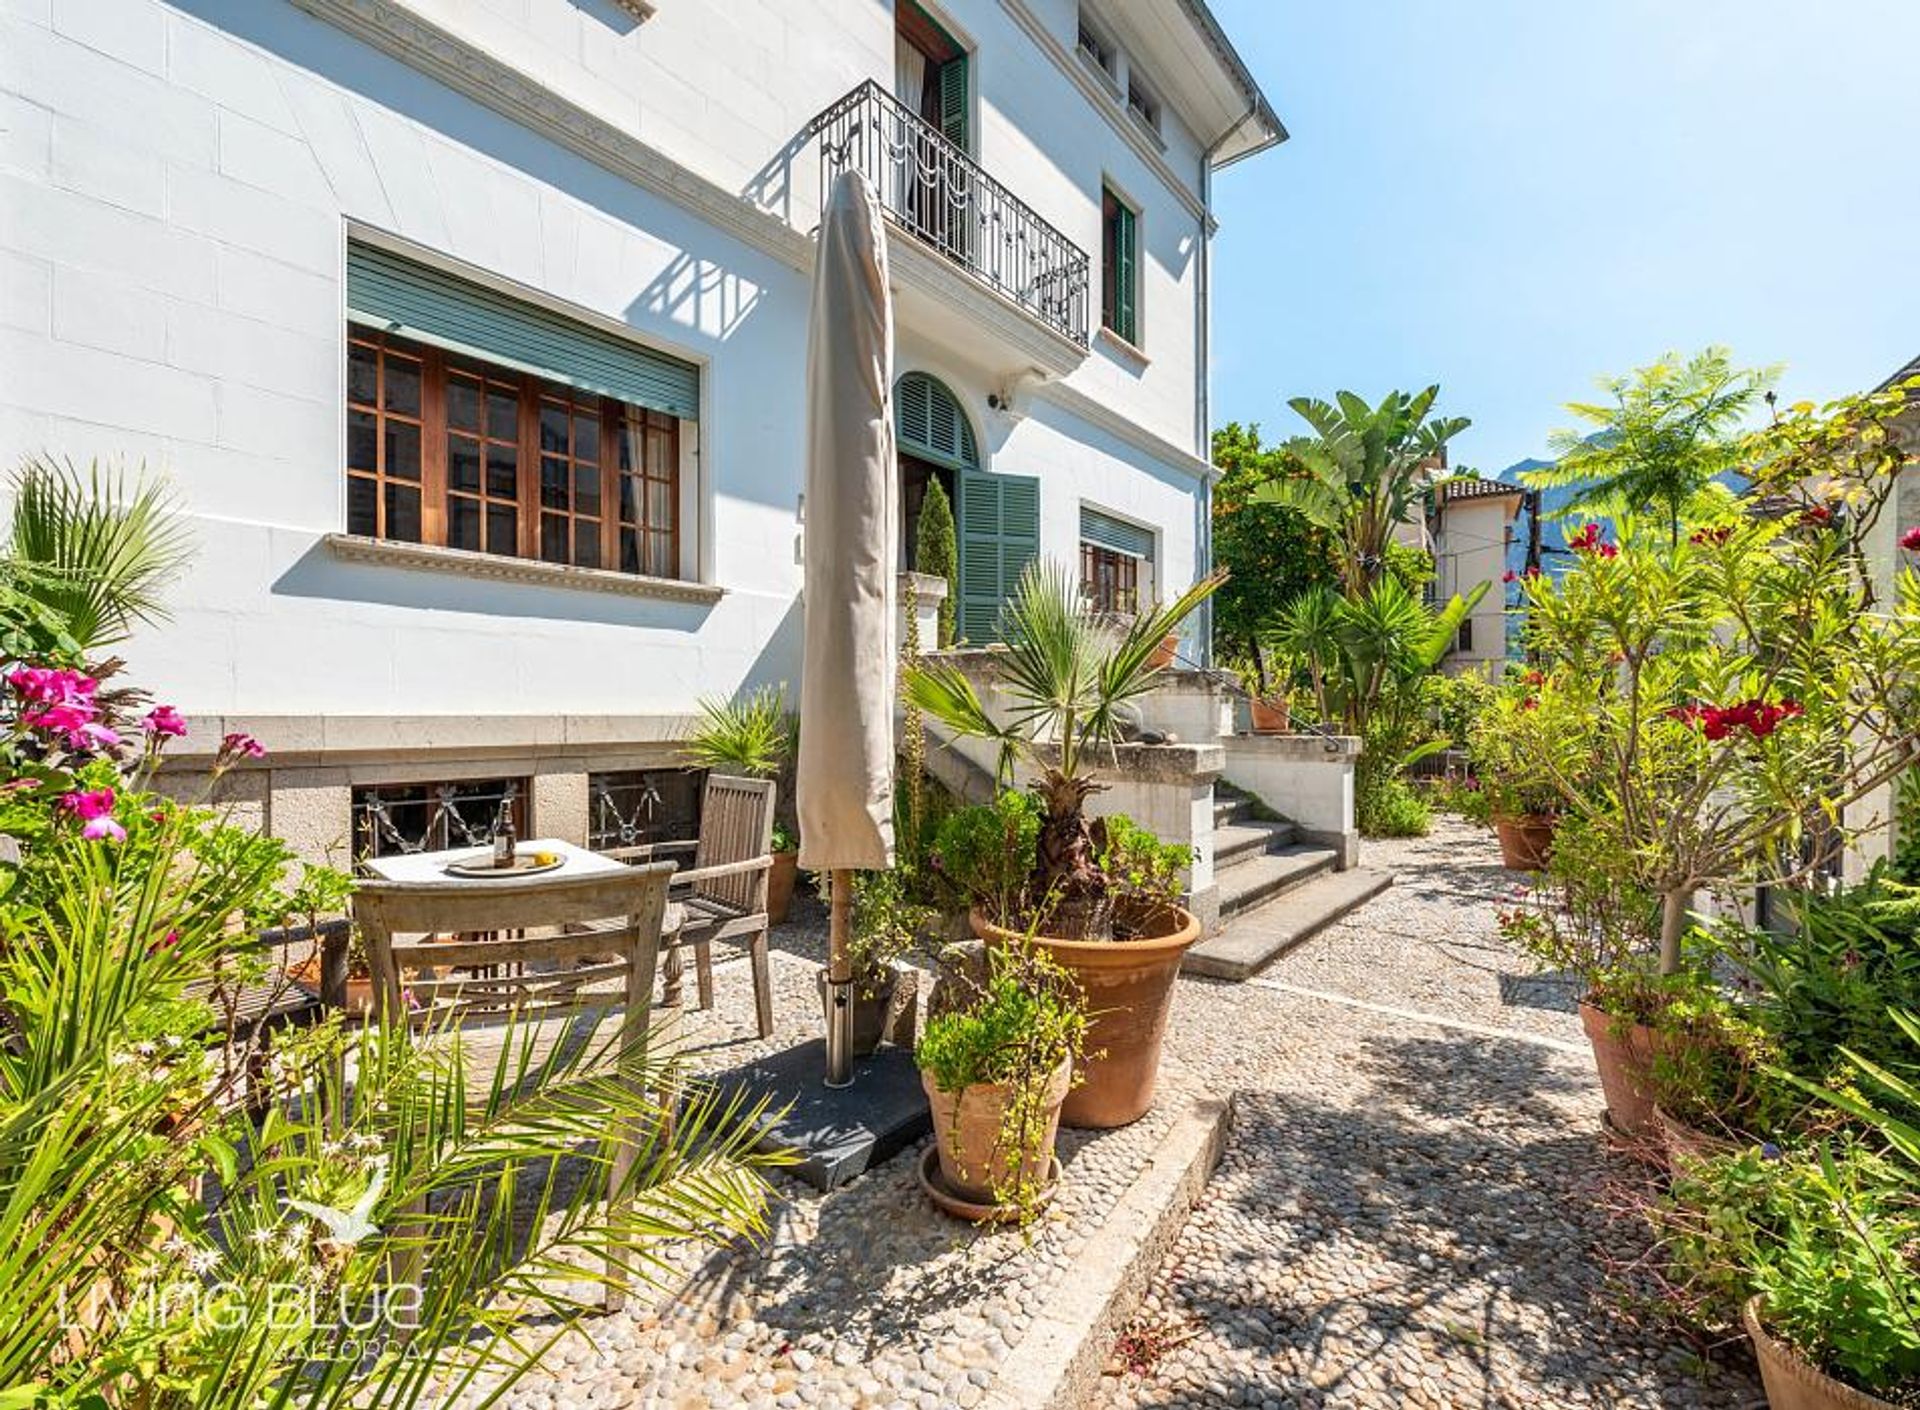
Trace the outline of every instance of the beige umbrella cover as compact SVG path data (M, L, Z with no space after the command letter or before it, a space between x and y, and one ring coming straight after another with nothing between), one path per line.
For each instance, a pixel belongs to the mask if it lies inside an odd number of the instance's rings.
M848 169L835 178L819 237L808 349L804 604L805 620L797 799L801 835L799 864L813 870L881 869L893 863L893 803L897 477L891 407L893 331L884 224L864 174Z

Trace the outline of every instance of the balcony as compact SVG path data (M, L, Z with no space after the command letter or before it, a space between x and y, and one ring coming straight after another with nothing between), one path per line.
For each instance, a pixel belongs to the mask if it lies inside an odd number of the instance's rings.
M967 153L870 79L818 115L809 125L806 136L819 138L822 200L841 169L854 168L866 174L889 220L916 238L966 274L1084 352L1088 343L1090 261L1086 253L988 174Z

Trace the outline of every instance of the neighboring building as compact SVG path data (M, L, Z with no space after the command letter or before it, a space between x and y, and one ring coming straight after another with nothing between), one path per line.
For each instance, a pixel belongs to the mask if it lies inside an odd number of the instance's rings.
M1507 623L1507 589L1503 581L1515 540L1515 525L1526 494L1522 487L1502 480L1456 475L1433 484L1429 500L1429 538L1435 561L1435 592L1440 601L1467 594L1483 583L1489 588L1462 624L1454 647L1442 664L1452 675L1477 671L1497 681L1508 656Z
M1285 138L1280 123L1201 0L742 0L688 5L677 0L51 0L0 19L0 446L147 463L172 474L199 546L167 621L127 652L138 682L191 713L196 742L244 727L270 747L265 765L230 779L237 799L307 852L462 840L510 800L526 833L606 842L686 828L695 803L673 746L696 699L798 676L804 343L822 179L845 163L867 170L889 210L898 329L896 406L906 513L936 478L951 491L960 525L959 617L969 638L988 638L1010 580L1035 553L1079 563L1101 605L1120 611L1189 583L1208 563L1208 261L1212 172Z

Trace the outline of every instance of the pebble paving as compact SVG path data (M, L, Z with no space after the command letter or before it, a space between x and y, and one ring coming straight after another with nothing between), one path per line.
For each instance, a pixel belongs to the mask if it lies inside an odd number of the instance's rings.
M1063 1186L1055 1205L1030 1233L976 1231L932 1212L913 1175L919 1146L829 1197L777 1175L772 1233L758 1245L710 1253L669 1249L674 1295L634 1298L622 1313L582 1320L503 1402L527 1410L573 1407L968 1407L976 1404L1157 1145L1187 1095L1233 1095L1236 1118L1223 1163L1164 1264L1093 1397L1106 1410L1166 1407L1736 1406L1760 1403L1743 1371L1699 1364L1676 1341L1628 1329L1611 1316L1590 1249L1604 1234L1597 1195L1609 1158L1598 1135L1599 1099L1567 984L1535 978L1498 940L1493 911L1515 884L1486 835L1444 821L1430 839L1368 845L1366 862L1396 871L1399 885L1244 985L1181 980L1158 1108L1135 1126L1108 1133L1062 1133ZM821 912L811 905L775 935L776 1039L754 1039L744 965L721 965L715 1010L688 1016L695 1065L722 1068L819 1030L813 972L824 942Z

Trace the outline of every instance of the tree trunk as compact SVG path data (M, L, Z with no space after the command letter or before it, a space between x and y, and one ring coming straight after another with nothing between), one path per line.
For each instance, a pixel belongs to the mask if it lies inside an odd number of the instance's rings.
M1107 878L1097 863L1094 824L1083 811L1084 798L1097 787L1091 780L1070 778L1052 769L1033 786L1045 805L1038 841L1033 890L1037 898L1054 903L1047 932L1067 939L1110 939L1112 931Z
M1683 886L1665 891L1663 898L1660 955L1660 972L1664 975L1677 973L1681 964L1681 944L1687 929L1694 896L1693 887Z

